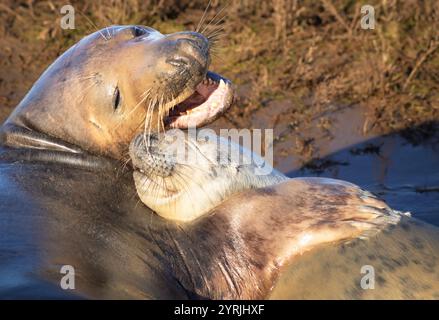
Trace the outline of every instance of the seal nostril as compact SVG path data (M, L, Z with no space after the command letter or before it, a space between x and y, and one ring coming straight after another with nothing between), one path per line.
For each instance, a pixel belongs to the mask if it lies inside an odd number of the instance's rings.
M200 34L196 34L195 37L195 41L194 41L202 52L204 52L208 51L209 45L209 41L207 38Z
M167 62L172 65L178 67L186 67L190 66L190 61L187 57L179 56L175 56L175 57L167 59Z
M175 34L180 38L176 41L182 46L191 46L204 53L208 51L209 44L209 40L203 35L199 33L193 32L183 32Z

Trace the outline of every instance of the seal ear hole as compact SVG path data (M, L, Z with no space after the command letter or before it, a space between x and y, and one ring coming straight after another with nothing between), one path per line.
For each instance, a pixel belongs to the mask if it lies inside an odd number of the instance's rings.
M120 106L121 102L121 96L119 88L116 86L113 96L113 108L116 112Z

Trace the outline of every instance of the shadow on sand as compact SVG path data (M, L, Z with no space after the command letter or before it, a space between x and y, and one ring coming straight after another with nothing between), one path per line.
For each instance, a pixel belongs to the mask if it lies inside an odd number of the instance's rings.
M439 226L439 122L428 122L416 127L406 129L402 131L383 136L375 137L339 150L321 158L310 161L299 169L287 172L289 177L315 176L335 178L345 180L356 184L384 198L391 207L401 211L410 211L413 216L426 222Z

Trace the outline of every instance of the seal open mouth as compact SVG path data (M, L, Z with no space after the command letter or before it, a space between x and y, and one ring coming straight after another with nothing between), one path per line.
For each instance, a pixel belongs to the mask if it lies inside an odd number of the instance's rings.
M187 129L189 127L201 127L215 120L227 110L231 105L233 101L233 90L231 82L227 79L215 73L208 71L204 79L198 84L193 93L189 92L189 97L170 108L168 116L163 120L167 128Z

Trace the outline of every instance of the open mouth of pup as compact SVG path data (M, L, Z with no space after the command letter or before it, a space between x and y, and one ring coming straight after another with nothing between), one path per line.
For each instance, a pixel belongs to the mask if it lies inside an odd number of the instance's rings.
M190 127L201 127L215 120L227 110L231 105L233 101L233 90L231 82L227 79L222 77L214 72L208 71L204 79L198 84L193 92L189 92L190 96L178 103L169 109L169 113L164 119L164 123L167 128L186 129Z

